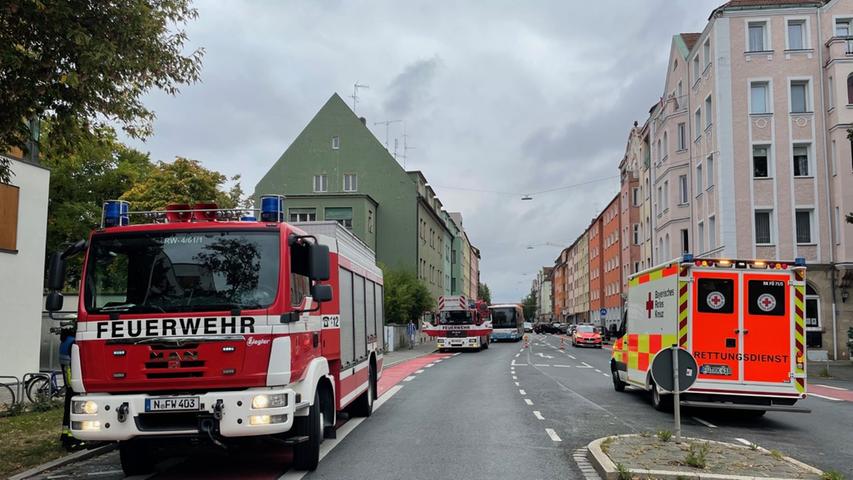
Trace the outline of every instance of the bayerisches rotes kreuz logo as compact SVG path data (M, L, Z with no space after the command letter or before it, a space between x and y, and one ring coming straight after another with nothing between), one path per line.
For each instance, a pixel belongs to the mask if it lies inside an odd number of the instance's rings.
M768 293L764 293L759 296L757 300L757 304L760 309L765 312L769 312L775 309L777 302L774 296Z
M707 295L706 300L707 305L711 308L715 310L722 309L726 302L725 296L721 292L717 291L712 291Z

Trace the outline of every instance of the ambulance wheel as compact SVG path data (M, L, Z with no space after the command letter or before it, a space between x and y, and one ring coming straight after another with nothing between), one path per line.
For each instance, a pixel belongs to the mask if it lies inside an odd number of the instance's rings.
M369 368L368 388L354 401L351 412L354 416L363 417L370 417L372 413L374 400L376 397L376 375L372 362Z
M155 460L149 444L142 440L130 440L119 442L119 446L120 464L125 475L130 476L151 474L154 470Z
M309 416L300 418L305 419L304 430L299 433L308 436L308 440L298 444L293 449L293 466L295 470L315 471L319 463L320 445L323 435L323 420L319 392L316 392L313 405L309 407Z
M655 409L659 411L666 412L672 411L673 403L673 397L670 395L662 395L657 386L652 382L651 386L651 390L652 404Z
M611 371L611 375L615 391L620 392L624 392L626 388L627 384L620 379L618 371L615 369Z

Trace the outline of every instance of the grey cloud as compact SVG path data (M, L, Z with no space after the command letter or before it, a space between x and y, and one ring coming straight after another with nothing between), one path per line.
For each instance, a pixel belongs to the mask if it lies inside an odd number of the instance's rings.
M436 56L429 59L420 60L406 66L402 72L393 79L388 88L388 95L383 105L386 112L390 115L396 117L403 117L411 113L418 103L427 99L431 96L429 89L441 65L440 58Z

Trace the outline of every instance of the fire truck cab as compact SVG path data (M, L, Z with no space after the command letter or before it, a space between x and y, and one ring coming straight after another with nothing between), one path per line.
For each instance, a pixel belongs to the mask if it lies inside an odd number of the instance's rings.
M209 204L169 206L165 212L146 212L155 222L132 225L128 203L113 200L105 204L102 227L92 232L81 250L85 254L78 309L76 343L72 350L71 434L82 440L119 442L122 467L129 476L152 471L156 450L174 446L183 440L204 441L220 446L249 437L268 436L294 448L294 467L311 470L317 467L321 440L335 436L336 413L346 408L353 415L370 416L383 363L383 280L372 250L336 222L285 224L283 196L263 196L260 221L252 215L226 219L234 213ZM51 260L48 311L60 310L64 257L55 254Z
M434 316L434 324L424 324L424 333L437 339L437 345L440 350L466 349L471 350L488 349L492 328L488 315L488 308L484 302L469 302L466 297L461 296L443 296L438 299L438 310Z
M628 384L650 391L654 408L669 409L672 399L656 386L650 374L650 366L655 355L662 349L677 345L691 352L698 364L697 381L681 398L684 406L743 409L760 415L769 410L804 412L809 410L793 406L795 402L806 397L806 364L804 327L805 262L801 258L794 262L714 259L695 259L690 255L636 274L629 278L627 312L614 345L611 363L612 380L617 391L623 391Z

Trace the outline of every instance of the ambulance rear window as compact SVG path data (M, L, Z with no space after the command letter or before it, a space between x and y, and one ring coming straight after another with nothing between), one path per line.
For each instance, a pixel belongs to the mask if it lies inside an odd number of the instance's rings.
M786 286L784 281L776 280L750 280L748 284L749 315L764 315L781 316L785 315L786 295Z
M698 281L698 296L697 300L698 311L703 313L730 314L734 312L734 281L730 279L706 278L700 278Z

